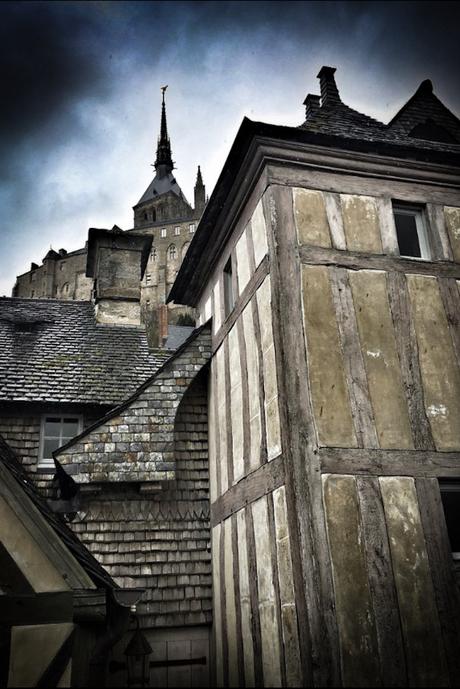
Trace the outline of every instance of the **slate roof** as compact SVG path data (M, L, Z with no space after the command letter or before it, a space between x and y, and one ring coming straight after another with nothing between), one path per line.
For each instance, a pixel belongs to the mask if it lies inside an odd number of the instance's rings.
M36 401L102 404L111 406L119 404L133 393L142 383L154 373L169 356L170 352L159 351L149 352L145 330L142 328L96 324L93 306L92 302L13 298L1 297L0 302L0 401Z
M176 180L173 174L171 172L161 177L157 174L147 188L143 195L138 202L135 207L148 201L154 200L160 196L169 192L173 193L189 205L187 200Z
M16 481L19 487L27 496L39 511L44 519L53 529L61 540L97 586L113 589L119 589L118 585L72 531L61 517L53 512L37 491L30 478L22 466L11 448L0 434L0 462Z
M351 108L342 102L339 97L331 102L327 102L317 109L308 114L306 120L299 128L315 133L336 136L346 139L356 139L361 141L386 143L421 149L441 151L460 151L460 123L457 117L450 112L432 91L432 85L429 80L425 80L410 99L403 106L387 125ZM417 124L425 122L428 118L442 125L452 135L452 141L448 142L436 141L420 138L411 133Z
M164 346L167 349L174 351L180 347L191 335L194 330L194 326L188 326L168 325L168 336Z

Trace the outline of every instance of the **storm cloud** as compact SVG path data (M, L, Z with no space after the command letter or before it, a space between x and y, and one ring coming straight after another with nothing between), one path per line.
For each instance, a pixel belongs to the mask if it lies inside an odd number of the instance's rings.
M243 116L293 126L303 121L302 102L307 92L318 93L316 75L322 64L333 64L343 100L352 106L387 122L426 77L432 79L436 94L455 112L460 113L460 92L458 78L458 28L460 12L459 3L387 2L4 2L0 4L0 68L2 91L0 114L0 294L10 294L15 275L27 270L31 261L39 261L50 247L74 249L84 244L89 226L111 227L115 222L126 229L132 225L132 208L151 179L159 121L160 86L168 82L168 123L179 182L189 199L192 195L197 163L201 165L209 194Z

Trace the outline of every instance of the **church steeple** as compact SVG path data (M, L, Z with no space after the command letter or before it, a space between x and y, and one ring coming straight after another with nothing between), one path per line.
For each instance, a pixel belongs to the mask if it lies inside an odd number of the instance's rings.
M196 183L194 189L195 212L200 215L203 211L206 203L205 194L205 188L202 177L200 166L198 166L197 176Z
M166 117L165 96L167 85L162 87L162 108L161 121L160 136L158 140L155 168L157 172L157 176L161 178L169 174L173 169L173 163L171 155L171 147L168 135Z

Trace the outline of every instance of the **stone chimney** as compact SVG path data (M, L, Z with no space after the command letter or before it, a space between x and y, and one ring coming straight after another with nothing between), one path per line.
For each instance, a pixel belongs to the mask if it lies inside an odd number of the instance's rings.
M135 326L141 326L140 309L141 282L151 249L152 236L124 232L115 225L111 230L91 228L88 235L88 250L86 272L86 276L94 278L93 298L96 305L96 318L99 323L118 325Z
M306 113L305 111L306 120L312 119L320 110L320 96L312 94L308 94L305 99L303 104L306 106Z
M317 76L320 81L321 99L321 106L337 104L341 102L340 96L335 82L334 73L336 72L336 68L327 66L323 66Z

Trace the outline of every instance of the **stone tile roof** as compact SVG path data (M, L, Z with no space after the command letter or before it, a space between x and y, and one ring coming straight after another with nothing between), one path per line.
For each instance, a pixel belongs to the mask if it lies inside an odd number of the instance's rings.
M188 326L168 325L168 336L164 346L167 349L174 351L180 347L190 336L194 330L194 326Z
M86 403L112 405L118 404L131 395L146 379L153 375L171 353L162 351L149 352L145 330L141 328L97 324L94 317L94 305L88 302L28 299L1 297L0 302L0 401L36 401Z
M369 142L394 144L412 148L441 151L460 151L460 121L437 97L432 91L431 81L425 80L415 93L403 106L387 125L351 108L342 102L339 96L325 103L320 107L313 108L307 115L306 121L299 127L310 132ZM432 140L416 136L413 132L416 125L427 121L431 120L445 129L452 136L449 141Z
M99 586L114 589L119 588L113 579L71 530L61 517L53 512L38 492L13 451L0 434L0 461L3 467L7 470L17 483L18 489L24 492L68 549L94 582Z

